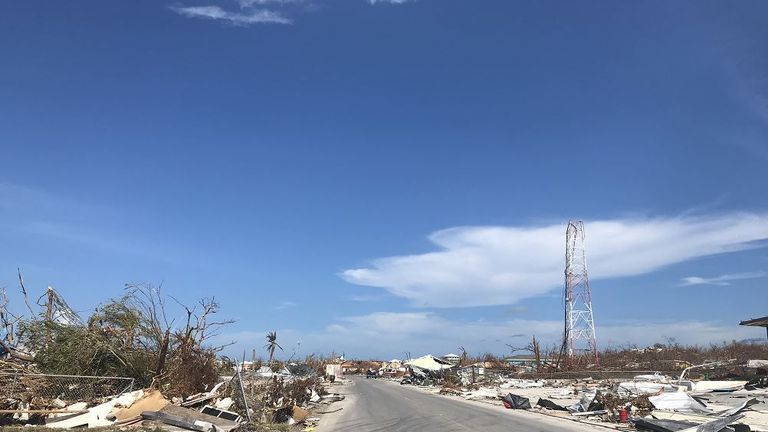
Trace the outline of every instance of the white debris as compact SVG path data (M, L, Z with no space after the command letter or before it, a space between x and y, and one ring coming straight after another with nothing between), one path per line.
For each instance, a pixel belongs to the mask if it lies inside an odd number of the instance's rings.
M507 381L499 386L503 389L514 388L539 388L544 386L544 381L536 381L520 379L513 379Z
M233 399L229 397L226 397L216 402L215 407L218 409L225 410L229 410L234 403Z
M651 394L655 394L661 392L675 392L677 388L669 384L659 382L643 381L629 381L627 382L621 382L618 387L617 392L620 396Z
M576 396L575 395L574 389L570 388L564 388L556 392L548 394L549 399L572 399Z
M705 406L705 405L692 397L688 394L683 392L674 392L670 393L663 393L659 395L649 397L649 400L656 409L683 412L687 412L709 414L713 412Z
M634 378L635 381L646 381L662 383L670 383L670 378L657 372L653 374L636 375Z
M468 392L461 395L466 399L470 400L475 399L496 399L500 396L497 390L493 388L484 387L477 390Z
M314 389L312 389L312 393L310 399L310 401L316 403L320 401L322 399Z
M748 360L746 366L749 368L768 368L768 360Z
M64 428L85 427L89 428L111 426L114 422L110 417L116 407L130 407L133 403L145 394L141 389L137 391L126 393L107 402L88 408L88 412L58 421L51 421L47 422L46 426L52 428ZM85 409L85 403L69 405L68 409L75 410L75 408Z
M734 391L739 390L744 388L748 381L699 381L693 383L692 391L699 392L709 392L716 391L720 392L725 391Z

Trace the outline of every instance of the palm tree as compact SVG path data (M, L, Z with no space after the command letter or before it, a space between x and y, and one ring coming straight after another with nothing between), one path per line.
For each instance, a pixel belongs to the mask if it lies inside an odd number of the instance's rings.
M277 336L276 331L272 331L267 333L266 338L267 343L265 347L269 354L269 359L268 364L271 364L275 350L278 348L283 352L283 348L276 342Z

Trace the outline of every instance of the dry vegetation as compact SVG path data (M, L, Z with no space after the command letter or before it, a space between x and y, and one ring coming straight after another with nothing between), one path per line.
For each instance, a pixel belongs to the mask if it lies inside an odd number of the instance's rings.
M737 363L743 363L751 359L768 359L768 344L762 343L749 343L733 341L729 343L715 344L707 346L686 346L673 342L665 344L658 344L645 349L630 348L605 350L601 354L601 367L615 369L627 369L648 368L652 369L668 367L678 369L686 364L691 365L702 364L708 362L733 360Z
M193 309L175 301L182 312L180 323L168 317L167 299L161 294L160 288L150 285L128 285L123 298L110 300L98 308L84 323L59 294L50 287L34 307L27 297L27 292L20 277L22 289L29 314L22 316L13 315L3 308L3 324L7 333L2 337L6 345L22 347L25 352L34 353L33 359L14 350L16 362L30 361L30 367L41 373L71 375L116 376L134 378L137 387L156 386L168 397L189 395L207 390L218 381L219 363L216 355L222 347L208 344L217 330L232 321L215 319L220 308L214 299L202 299Z
M596 371L649 371L672 372L681 370L693 365L700 365L706 363L731 361L735 365L743 364L749 359L768 359L768 342L743 342L735 341L705 346L695 345L683 345L671 340L664 344L659 343L647 348L639 348L632 346L620 348L609 348L599 352L599 365L590 357L577 358L569 362L562 360L558 361L559 349L553 346L540 352L540 366L537 371L543 374L581 370ZM508 367L503 357L488 353L476 356L462 356L461 365L483 363L492 368L501 368ZM512 353L535 356L534 346L530 345L523 348L514 348Z

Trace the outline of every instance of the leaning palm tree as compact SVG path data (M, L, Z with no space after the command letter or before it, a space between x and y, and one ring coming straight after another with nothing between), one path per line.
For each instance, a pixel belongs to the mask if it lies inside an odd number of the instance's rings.
M269 359L268 364L271 364L272 362L275 350L278 348L283 352L283 348L276 342L277 336L276 331L272 331L267 333L266 338L267 343L265 347L269 354Z

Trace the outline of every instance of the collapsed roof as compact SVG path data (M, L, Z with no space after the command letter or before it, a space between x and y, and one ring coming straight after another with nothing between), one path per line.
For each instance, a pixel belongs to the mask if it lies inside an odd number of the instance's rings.
M426 355L422 357L407 361L405 364L409 366L421 369L433 371L438 371L455 367L455 365L441 359L435 357L431 355Z

